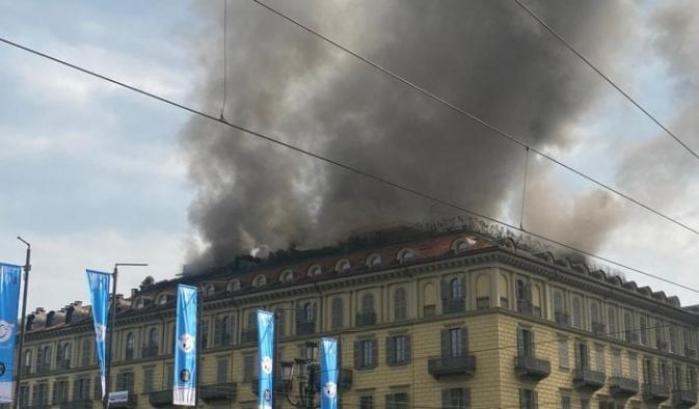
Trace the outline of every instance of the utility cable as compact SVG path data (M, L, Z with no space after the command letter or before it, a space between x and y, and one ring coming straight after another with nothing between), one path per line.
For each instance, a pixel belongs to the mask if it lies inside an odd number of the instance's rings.
M527 185L528 179L529 149L525 147L525 154L523 172L522 196L521 200L520 219L520 230L525 232L524 222L526 207Z
M565 47L579 58L616 90L651 120L695 158L699 160L699 154L690 147L663 124L653 115L618 85L607 75L603 72L561 35L548 24L531 9L520 0L514 0L514 2L542 26L554 37L562 43Z
M699 290L693 288L689 286L614 260L608 257L596 254L534 232L520 230L517 226L494 217L486 215L445 199L421 191L408 185L403 184L372 173L344 162L326 157L321 154L308 150L246 127L212 115L126 83L47 54L1 37L0 42L65 66L88 75L119 86L152 99L156 100L198 116L224 125L268 142L337 167L365 178L407 193L417 197L449 207L469 215L483 219L507 228L525 233L532 237L554 244L558 246L616 266L678 287L699 294Z
M668 221L694 234L699 236L699 230L688 225L676 219L666 215L652 207L596 179L542 151L531 146L520 139L493 125L424 88L409 80L395 73L389 69L355 52L293 18L258 0L251 0L255 3L309 33L321 39L348 54L371 66L379 71L417 91L421 94L439 103L464 116L483 127L508 140L522 147L527 148L538 155L564 168L582 178L607 190Z
M223 0L224 4L223 21L224 34L223 35L223 95L220 115L220 119L225 121L225 115L224 115L227 102L227 78L228 72L227 65L228 61L227 54L227 36L228 38L227 29L227 16L228 0Z

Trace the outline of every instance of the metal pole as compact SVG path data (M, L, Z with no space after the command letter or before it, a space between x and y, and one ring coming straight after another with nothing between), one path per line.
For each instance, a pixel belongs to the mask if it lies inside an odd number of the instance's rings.
M197 409L200 395L201 367L201 356L203 351L202 338L202 330L203 296L201 289L197 290L197 329L195 346L196 348L196 368L195 391L195 407Z
M23 348L26 324L26 314L27 302L28 286L29 272L31 269L31 245L19 236L16 238L27 246L25 263L24 268L24 281L22 305L22 312L20 324L20 334L18 346L18 353L15 390L15 409L19 408L20 385L22 376L23 362L22 363L23 353Z
M115 323L117 303L116 302L117 281L118 275L118 265L115 265L112 275L112 280L113 278L110 308L111 308L108 326L108 332L106 350L105 382L105 400L103 403L105 409L108 409L109 405L109 400L112 358L112 349L113 335Z

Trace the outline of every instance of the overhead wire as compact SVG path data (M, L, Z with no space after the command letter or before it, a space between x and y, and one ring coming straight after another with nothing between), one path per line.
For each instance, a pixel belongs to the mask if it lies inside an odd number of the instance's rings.
M699 230L663 213L662 212L595 178L530 145L522 140L456 105L372 60L346 47L271 6L259 0L250 0L265 9L352 56L399 82L417 91L421 94L445 106L511 142L528 149L540 156L584 179L615 194L656 215L682 228L687 231L699 236Z
M49 60L72 69L121 87L203 118L213 121L268 142L337 167L365 178L410 194L414 196L446 206L472 216L480 218L510 229L525 233L530 236L632 272L652 278L684 289L699 294L699 290L689 286L614 260L608 257L594 253L531 231L523 231L517 226L492 216L486 215L445 199L421 191L415 188L372 173L345 162L327 157L315 152L278 139L261 132L212 115L202 111L118 80L108 76L72 63L10 40L4 37L0 37L0 42L13 47Z
M559 33L555 30L530 8L524 4L521 0L514 0L515 3L542 26L555 38L563 44L566 48L580 59L626 99L630 102L669 136L695 158L699 160L699 154L662 123L652 114L638 102L634 98L607 75L603 72L588 58L580 52L568 41Z

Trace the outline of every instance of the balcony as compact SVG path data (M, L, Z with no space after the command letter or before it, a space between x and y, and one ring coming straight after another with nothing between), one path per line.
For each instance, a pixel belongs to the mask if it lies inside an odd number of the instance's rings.
M595 371L587 369L577 369L574 375L573 384L576 389L583 390L588 392L592 392L597 390L603 387L605 383L606 376L603 372Z
M358 327L375 325L377 321L377 317L375 312L364 312L362 313L357 313L356 316L356 326Z
M208 404L211 404L227 402L234 402L237 394L237 383L218 383L220 384L204 385L200 386L200 396L202 400Z
M626 399L632 396L637 394L639 391L639 384L637 380L617 376L609 377L609 385L610 395L614 398L622 399Z
M152 406L157 408L166 407L173 407L173 393L172 388L168 390L157 391L149 393L149 402Z
M670 398L670 393L668 385L659 384L644 384L643 387L643 392L642 397L645 402L654 404L658 404L663 402Z
M296 324L296 335L300 335L301 336L306 335L310 335L315 333L315 321L298 321Z
M674 390L672 393L672 406L676 408L686 409L695 406L697 403L697 392L688 390Z
M594 335L598 336L602 336L606 335L606 326L605 324L601 322L597 322L593 321L591 324L591 328Z
M60 409L93 409L93 401L89 400L75 400L68 402L64 402L59 405Z
M465 300L462 296L461 298L451 298L443 299L442 305L443 313L448 314L464 312L465 310Z
M287 390L286 385L280 377L275 377L274 381L274 385L275 393L279 398L286 394ZM259 378L256 377L252 379L251 388L254 395L259 396Z
M565 326L570 326L570 317L568 313L557 311L559 312L555 312L554 317L555 321L558 325Z
M241 336L241 342L244 343L253 343L257 342L257 338L258 334L257 328L249 328L251 329L246 329L242 331Z
M118 402L110 403L109 406L110 409L129 409L136 408L137 406L137 395L133 394L129 394L127 400L122 402Z
M147 346L143 346L141 353L142 358L146 358L155 357L159 354L159 350L158 345L151 345Z
M526 379L538 381L550 376L550 363L548 360L538 359L534 356L523 355L515 357L515 369L518 376Z
M436 379L447 376L469 376L473 375L476 369L476 358L472 355L463 355L459 356L443 356L430 358L428 362L428 372Z

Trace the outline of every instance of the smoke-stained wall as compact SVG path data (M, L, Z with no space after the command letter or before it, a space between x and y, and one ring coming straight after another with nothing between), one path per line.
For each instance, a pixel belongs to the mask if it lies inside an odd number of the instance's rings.
M378 175L481 212L518 223L525 151L481 126L354 59L250 1L229 1L227 18L226 93L225 118ZM269 3L417 84L532 145L546 149L567 149L574 140L568 129L591 106L603 83L511 1L430 1L414 0L331 2L317 1ZM274 248L291 245L312 246L334 241L355 229L443 217L454 211L264 142L212 122L194 118L182 132L182 145L188 156L191 178L198 191L190 209L190 219L209 248L209 261L224 262L234 254L264 242ZM547 175L532 169L528 204L529 228L535 231L542 216L557 214L555 231L570 233L567 241L593 250L620 216L617 202L598 189L578 194L561 193ZM565 36L598 62L612 58L627 24L622 1L528 2L542 17L561 28ZM218 115L224 96L222 2L197 2L202 12L212 22L195 45L206 74L197 94L203 109Z

